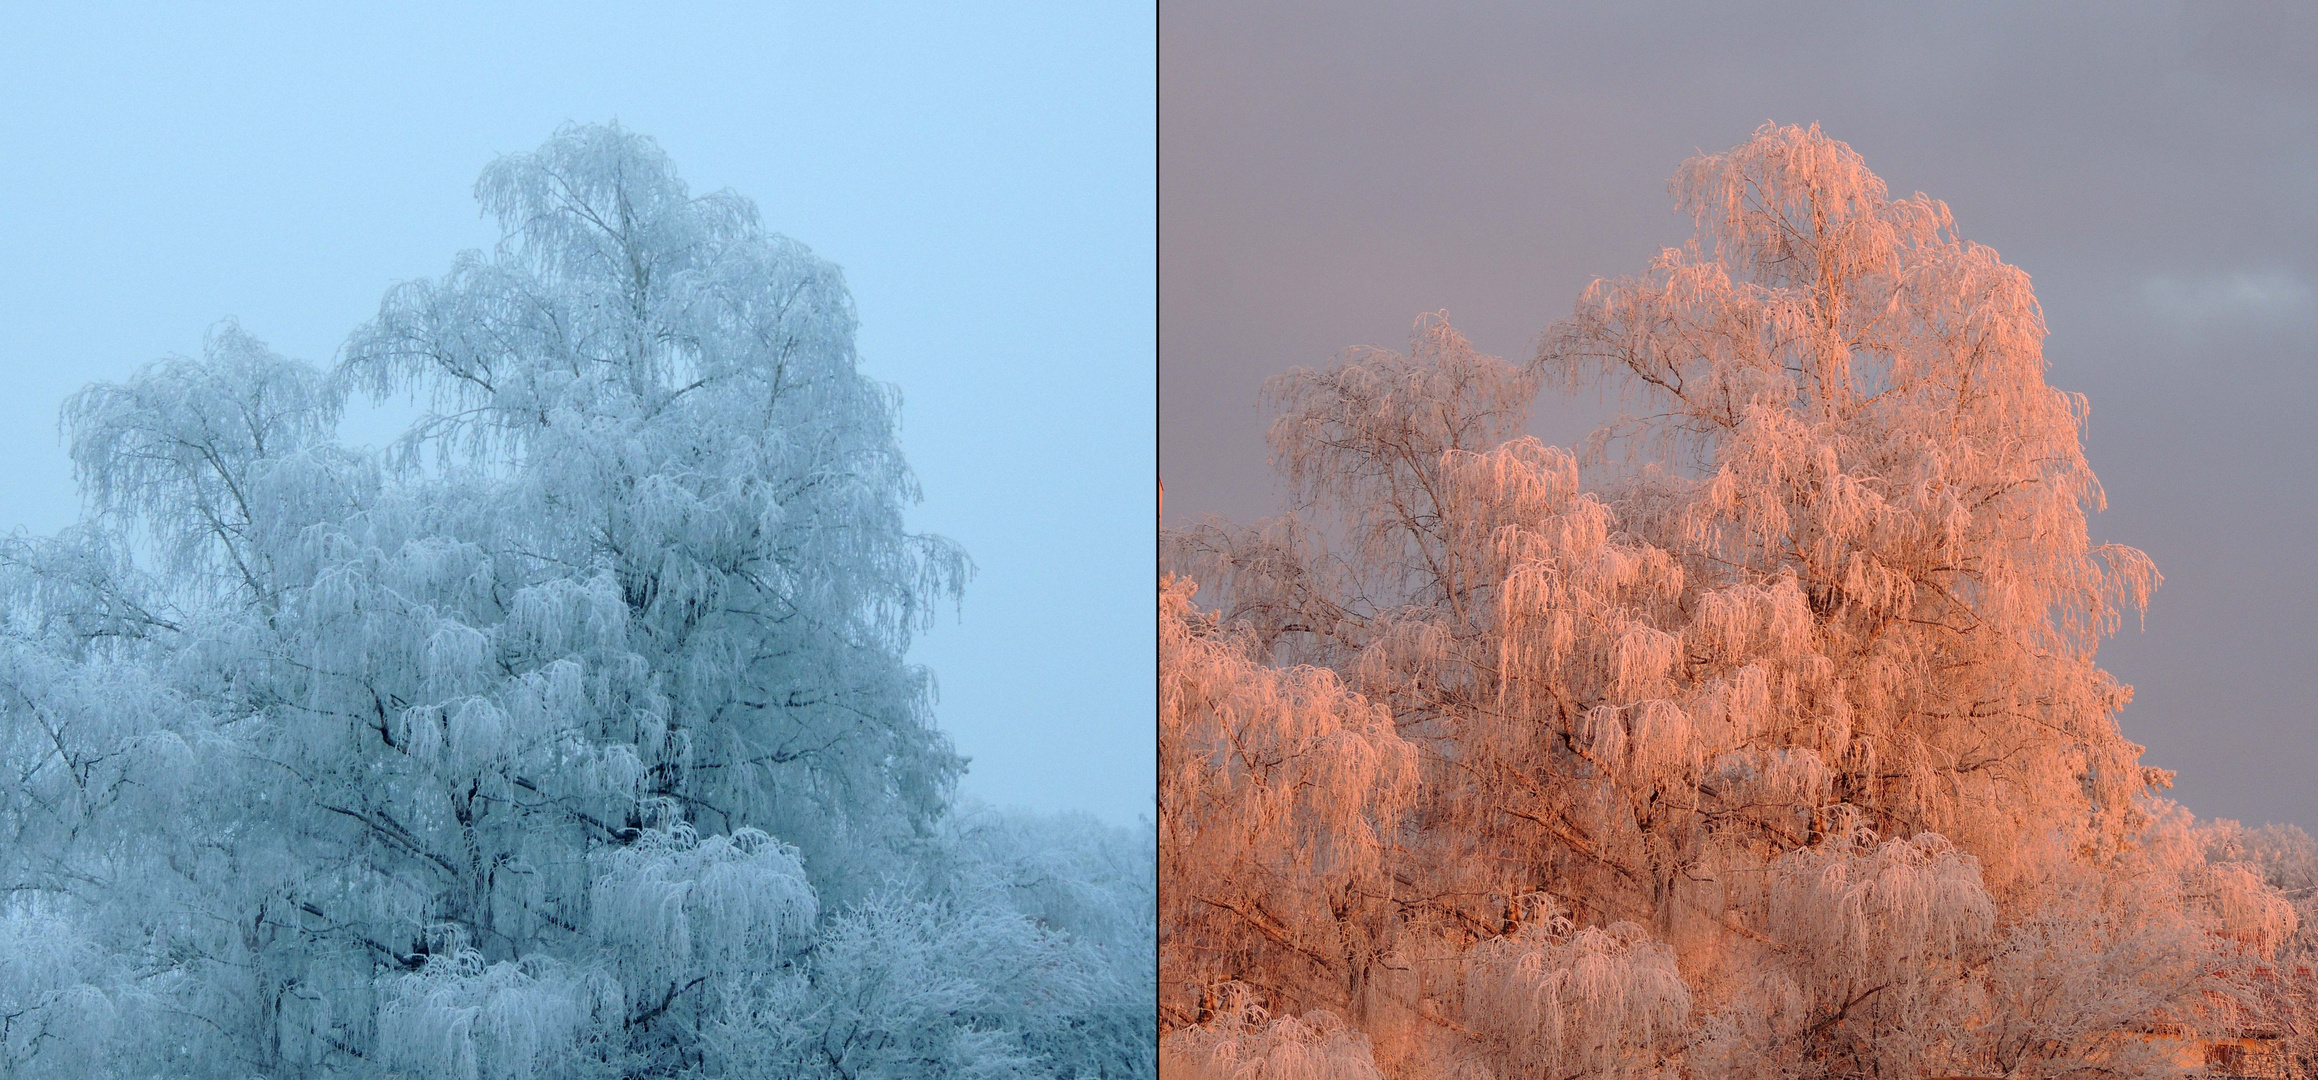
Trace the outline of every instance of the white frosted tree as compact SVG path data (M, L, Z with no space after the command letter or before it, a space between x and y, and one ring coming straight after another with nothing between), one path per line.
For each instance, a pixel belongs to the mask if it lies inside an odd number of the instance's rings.
M898 445L898 395L858 370L852 305L837 268L762 226L744 198L690 193L656 145L616 126L565 128L539 150L496 161L475 189L505 237L493 251L462 254L446 277L397 286L330 372L277 355L228 322L192 357L172 357L74 396L64 418L89 515L61 537L0 545L0 874L13 934L49 926L71 937L0 970L0 995L23 1001L19 1071L235 1076L378 1075L483 1078L766 1073L732 1048L734 1031L804 1032L841 988L880 980L912 1008L906 1034L964 1073L1137 1075L1150 1040L1115 1015L1151 992L1122 962L1149 878L1113 872L1045 890L991 886L1004 859L968 838L950 809L961 761L933 722L929 675L905 659L911 635L958 593L970 567L953 543L907 532L901 513L918 494ZM389 452L343 448L334 435L348 391L420 398L432 407ZM1075 866L1133 857L1130 835L1073 833ZM102 1002L122 1021L61 1042L50 1019ZM913 983L903 954L949 963L947 982ZM898 1023L874 995L859 995L867 1022Z
M937 858L927 860L922 894L954 903L1000 909L1058 938L1068 995L1028 999L1040 1005L1007 1021L1027 1051L1062 1077L1150 1077L1155 1064L1152 1043L1156 1010L1158 828L1148 818L1133 829L1112 827L1080 815L1034 815L966 802L943 820Z
M801 847L810 866L863 840L931 819L960 765L930 721L927 675L902 659L909 636L964 579L968 563L952 543L904 530L901 509L918 494L896 441L896 392L860 374L852 344L855 317L838 269L757 223L754 207L730 192L693 197L655 146L615 126L567 129L536 152L502 157L477 182L477 196L505 234L495 252L465 254L446 277L399 286L345 348L342 373L376 395L420 394L435 407L402 444L403 475L415 486L455 482L472 501L459 525L486 558L555 591L542 604L617 604L617 644L636 667L595 737L636 748L647 796L672 799L708 833L756 824ZM507 642L538 662L552 659L556 640ZM552 636L570 616L550 609L536 631Z
M939 834L908 880L896 879L825 917L808 956L785 970L762 969L735 984L704 1018L702 1076L830 1078L949 1076L966 1077L1153 1078L1151 896L1156 871L1146 842L1081 818L1033 816L968 805L942 822Z
M101 1075L107 1066L108 1046L119 1016L112 999L93 980L105 979L106 957L69 916L37 900L13 898L0 911L0 1071L11 1077L68 1077Z

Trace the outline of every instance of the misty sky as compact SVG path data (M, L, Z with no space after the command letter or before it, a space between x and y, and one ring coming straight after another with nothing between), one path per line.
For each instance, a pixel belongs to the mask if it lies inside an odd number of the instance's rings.
M62 398L92 379L117 380L164 353L198 354L204 329L227 315L284 354L326 364L394 282L444 274L456 253L497 239L470 195L475 176L496 154L534 149L562 123L613 120L658 139L696 193L729 187L755 200L766 223L843 267L857 303L865 368L904 390L903 442L927 495L910 524L960 540L980 567L962 607L912 651L940 680L939 720L974 762L962 789L991 803L1090 811L1119 824L1153 812L1154 629L1150 612L1154 222L1152 13L1148 4L839 5L538 3L402 5L355 17L318 7L25 6L0 11L0 377L0 527L51 533L78 514L56 420ZM350 416L349 440L382 442L395 415Z
M1172 0L1161 13L1160 458L1171 525L1211 512L1246 520L1276 511L1255 399L1263 379L1359 344L1404 348L1413 318L1440 308L1484 351L1519 357L1592 278L1642 273L1656 250L1690 236L1665 187L1684 158L1741 143L1763 121L1820 125L1858 151L1897 195L1920 190L1950 205L1960 234L2029 272L2047 315L2049 382L2090 397L2089 457L2111 500L2094 536L2147 550L2165 576L2142 632L2131 626L2101 652L2103 665L2137 688L2121 724L2154 764L2181 772L2173 795L2200 815L2318 825L2318 285L2318 5L1934 5L1644 6L1265 4ZM1565 446L1581 433L1585 410L1549 398L1533 430Z

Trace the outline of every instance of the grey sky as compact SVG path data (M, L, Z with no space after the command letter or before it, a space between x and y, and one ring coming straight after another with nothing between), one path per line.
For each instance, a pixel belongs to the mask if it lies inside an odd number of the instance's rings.
M204 328L228 315L283 353L325 363L395 281L443 274L457 251L494 241L469 192L494 154L533 149L562 122L613 120L657 138L698 193L728 186L756 200L766 223L845 267L858 306L865 366L905 391L904 442L927 496L912 525L959 539L981 568L963 607L914 650L941 682L940 719L975 762L964 790L992 802L1086 810L1120 823L1151 812L1154 786L1150 509L1154 230L1152 14L1149 5L625 4L397 5L350 17L328 6L17 5L0 11L0 328L1 526L53 532L77 513L55 417L65 394L168 353L198 353ZM348 437L376 442L392 417L353 417Z
M2318 431L2318 5L1832 5L1249 4L1174 0L1161 20L1161 463L1171 524L1210 512L1247 520L1273 511L1255 393L1265 378L1358 344L1404 347L1412 318L1441 308L1482 350L1520 356L1593 277L1640 273L1658 248L1688 237L1664 183L1686 156L1738 144L1761 122L1814 123L1853 146L1897 194L1920 190L1951 205L1959 232L2031 274L2048 320L2049 381L2091 399L2089 456L2111 499L2095 535L2149 551L2166 577L2142 633L2131 627L2102 651L2104 665L2137 688L2121 722L2154 764L2181 771L2174 795L2200 815L2292 821L2318 833ZM1534 430L1564 444L1580 433L1584 409L1548 402Z

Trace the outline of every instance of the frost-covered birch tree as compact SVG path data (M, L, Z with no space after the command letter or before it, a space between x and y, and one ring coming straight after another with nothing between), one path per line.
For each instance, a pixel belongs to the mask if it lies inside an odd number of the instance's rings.
M11 540L1 554L0 749L13 781L0 804L5 940L27 945L0 963L1 1053L25 1075L404 1076L1135 1075L1149 1071L1149 974L1132 963L1149 877L1132 834L952 807L962 761L933 721L929 674L905 660L910 637L960 592L970 566L955 544L904 527L917 490L897 443L898 393L859 370L852 303L837 268L763 226L745 198L691 193L651 140L605 125L565 128L537 151L500 158L475 188L502 241L390 293L330 371L281 357L229 322L202 349L75 395L64 417L89 516L59 538ZM334 435L348 393L417 399L426 412L388 452L347 449ZM865 1022L895 1026L906 1047L841 1033Z
M1409 353L1365 349L1273 381L1271 446L1291 496L1289 515L1249 527L1213 522L1170 536L1167 550L1213 611L1162 616L1237 642L1268 667L1202 708L1162 714L1162 767L1226 835L1262 836L1282 815L1204 733L1223 719L1277 708L1275 684L1329 685L1377 735L1416 748L1418 777L1404 803L1377 802L1367 783L1311 782L1302 819L1335 835L1295 851L1373 850L1364 983L1323 974L1284 929L1340 919L1346 908L1242 874L1236 954L1165 922L1163 982L1257 988L1263 1007L1349 1016L1388 1075L1508 1073L1815 1076L2049 1073L2069 1059L2136 1076L2168 1066L2135 1050L2155 1033L2223 1030L2249 996L2249 974L2296 926L2289 906L2247 868L2188 854L2156 793L2169 782L2116 725L2130 692L2096 665L2097 644L2143 608L2158 575L2142 553L2087 537L2103 495L2081 451L2086 402L2044 383L2044 323L2026 274L1959 236L1946 206L1923 195L1895 199L1850 148L1812 129L1766 126L1740 146L1685 163L1670 186L1699 231L1640 276L1595 282L1525 362L1480 355L1438 315L1419 320ZM1630 411L1572 451L1521 434L1534 393L1551 383L1616 387ZM1204 1046L1235 1020L1218 1013L1167 1017ZM1372 864L1321 855L1303 859L1307 875ZM1187 895L1196 880L1170 861L1167 880ZM1180 633L1162 647L1200 655Z

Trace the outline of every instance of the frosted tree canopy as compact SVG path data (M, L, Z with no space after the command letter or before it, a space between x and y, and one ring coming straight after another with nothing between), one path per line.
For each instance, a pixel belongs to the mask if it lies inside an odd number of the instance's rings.
M1131 1076L1149 1074L1149 839L1077 819L1024 819L955 802L962 760L933 721L929 674L904 658L912 635L959 596L971 565L957 545L904 527L917 490L896 438L900 395L859 371L853 305L838 268L760 224L755 206L730 191L694 196L651 140L615 126L568 126L535 151L501 157L475 188L502 241L389 293L329 371L281 356L229 321L192 357L172 357L73 396L63 412L87 517L57 538L12 538L0 552L0 754L14 782L0 793L0 1074L15 1076ZM422 416L383 453L339 445L336 424L349 393L420 402Z
M2231 847L2234 824L2196 823L2158 795L2170 782L2117 727L2131 692L2096 665L2097 645L2143 609L2159 575L2143 553L2087 538L2104 496L2081 451L2087 402L2044 383L2044 320L2026 274L1961 236L1944 203L1893 196L1848 146L1811 129L1766 125L1738 147L1684 163L1670 187L1698 231L1637 276L1595 282L1521 361L1480 355L1438 314L1418 320L1410 351L1359 350L1273 381L1271 445L1291 499L1284 516L1250 526L1216 521L1169 535L1162 593L1162 1056L1189 1076L1243 1076L1250 1060L1299 1076L1318 1052L1394 1077L2158 1076L2252 1031L2267 1062L2318 1061L2309 936L2282 886L2318 851L2297 831L2259 858ZM1521 434L1534 395L1554 385L1615 387L1627 413L1569 450Z

